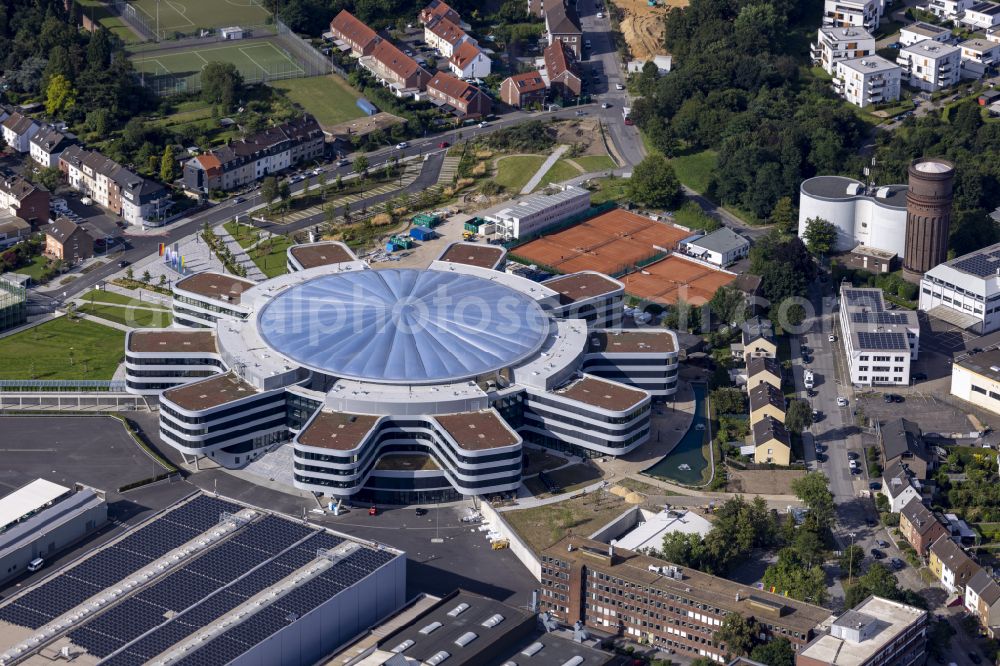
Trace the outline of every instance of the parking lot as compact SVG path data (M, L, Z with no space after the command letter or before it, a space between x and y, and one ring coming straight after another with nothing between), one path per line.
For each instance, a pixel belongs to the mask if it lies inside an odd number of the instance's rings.
M947 436L953 433L968 433L975 428L964 411L939 399L934 395L913 389L904 395L899 391L891 391L902 396L903 402L886 403L882 393L866 394L858 397L857 404L868 417L883 422L890 419L902 417L919 423L924 433L938 433Z

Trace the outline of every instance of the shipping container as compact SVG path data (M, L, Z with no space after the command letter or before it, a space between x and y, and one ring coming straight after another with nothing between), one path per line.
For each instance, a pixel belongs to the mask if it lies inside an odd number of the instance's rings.
M378 108L366 99L364 98L359 98L356 102L356 104L365 114L370 116L374 115L379 112Z
M410 236L417 241L426 241L434 239L437 235L434 231L426 227L417 226L410 229Z

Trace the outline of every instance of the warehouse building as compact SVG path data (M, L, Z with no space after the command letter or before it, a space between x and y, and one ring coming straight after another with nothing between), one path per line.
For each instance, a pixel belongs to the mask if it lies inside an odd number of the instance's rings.
M535 194L516 201L512 201L484 215L487 220L495 224L496 232L502 240L515 240L538 234L569 219L574 216L584 212L590 208L590 191L572 185L568 185L552 193Z

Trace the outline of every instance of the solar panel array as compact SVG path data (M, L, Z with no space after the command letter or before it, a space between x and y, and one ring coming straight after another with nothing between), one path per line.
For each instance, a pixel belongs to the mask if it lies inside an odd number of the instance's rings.
M316 577L302 584L243 622L229 629L179 661L179 666L214 666L229 662L294 621L313 610L341 591L350 587L393 559L395 555L387 551L376 551L368 549L359 549L335 564Z
M881 312L884 308L880 290L845 289L844 296L847 301L846 305L850 307L861 307L866 308L872 311Z
M905 334L894 332L866 332L862 331L857 333L860 348L868 350L908 350L909 348Z
M1000 269L1000 250L994 250L990 252L979 252L955 261L951 266L956 269L979 277L986 277L996 274L998 269Z
M102 591L125 579L147 565L217 524L221 513L238 511L242 508L232 503L206 496L200 496L137 529L115 544L98 552L57 576L53 577L0 609L0 620L32 629L38 629Z
M196 632L203 629L262 591L268 588L314 559L318 549L331 549L342 543L342 539L326 533L316 533L311 537L259 566L218 592L159 626L101 663L111 666L133 666L147 662ZM186 568L177 573L191 576L203 585L206 579L190 572L186 572ZM209 592L201 590L195 595L199 599L204 598ZM183 585L184 580L177 580L178 586Z
M875 312L852 312L851 317L852 323L859 324L870 323L868 324L891 325L907 325L909 320L905 314L895 312L883 311L877 311Z

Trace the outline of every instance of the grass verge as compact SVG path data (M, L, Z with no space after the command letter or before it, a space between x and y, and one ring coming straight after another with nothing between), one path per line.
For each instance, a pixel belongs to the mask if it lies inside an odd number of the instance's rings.
M717 152L710 149L678 156L670 160L678 178L682 184L699 193L705 192L708 188L711 177L718 160Z
M610 170L617 168L614 162L608 155L592 155L588 156L584 156L571 159L582 167L587 173Z
M96 303L81 305L78 311L113 322L134 328L161 328L168 327L173 323L172 314L168 311L163 309L149 310L137 308L123 307L107 304Z
M102 290L92 290L80 298L87 303L102 303L129 306L136 306L148 309L156 309L165 310L168 309L158 303L147 301L143 301L134 297L114 292L110 292Z
M497 172L493 180L501 185L511 194L517 194L538 170L544 162L547 157L539 155L521 155L502 158L497 161Z
M62 317L7 337L0 340L0 379L76 380L80 379L111 380L124 354L124 332L97 323L84 320L72 320L67 317Z
M582 175L582 172L572 165L568 160L560 159L545 173L539 182L534 191L542 189L551 183L559 183Z
M356 102L359 96L343 79L336 75L329 75L277 81L269 83L272 87L284 92L287 97L313 115L321 124L334 125L360 117L365 114L357 107Z

